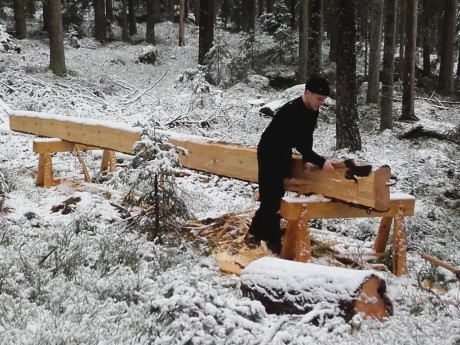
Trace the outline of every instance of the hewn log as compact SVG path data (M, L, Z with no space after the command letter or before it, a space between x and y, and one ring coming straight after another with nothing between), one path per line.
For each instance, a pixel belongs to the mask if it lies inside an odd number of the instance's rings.
M329 316L342 316L346 321L350 321L354 315L360 313L366 318L372 318L381 321L392 314L392 304L386 294L386 284L381 273L368 270L356 270L283 260L270 257L264 257L251 263L243 270L241 278L241 289L244 296L258 300L264 305L268 313L283 314L305 314L324 306L328 311Z
M59 115L51 115L27 111L23 111L13 110L9 115L10 128L15 131L51 138L59 138L70 142L103 148L125 153L133 153L133 146L136 141L140 140L140 129L109 121L99 121Z
M141 130L124 124L58 115L51 115L27 111L13 110L9 116L11 130L53 138L59 138L75 144L92 146L110 150L132 154L135 142L141 140ZM389 188L386 184L390 177L390 167L382 167L367 176L348 176L349 168L342 163L337 165L335 172L326 172L319 169L312 169L308 172L304 172L302 158L298 155L293 155L292 164L292 178L284 184L287 191L296 191L307 194L318 194L346 202L373 208L380 211L388 210L389 196ZM258 182L257 152L255 147L220 142L213 139L161 131L157 131L166 135L171 143L186 150L188 154L179 156L182 165L187 168L251 182ZM66 143L50 142L48 146L61 150L65 149Z

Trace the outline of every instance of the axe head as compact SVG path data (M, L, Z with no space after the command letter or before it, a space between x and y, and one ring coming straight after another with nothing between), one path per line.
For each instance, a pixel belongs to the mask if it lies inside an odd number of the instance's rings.
M372 166L370 165L356 165L353 159L348 159L343 162L348 169L345 174L346 179L351 179L355 180L357 176L358 177L365 177L370 175L372 171Z

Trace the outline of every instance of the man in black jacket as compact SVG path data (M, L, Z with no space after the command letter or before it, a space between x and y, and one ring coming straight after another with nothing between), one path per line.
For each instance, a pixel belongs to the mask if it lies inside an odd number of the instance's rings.
M331 160L326 159L313 151L313 133L317 125L319 110L330 93L328 81L320 77L313 77L306 82L304 95L284 104L276 113L273 119L262 135L257 148L260 206L253 219L249 231L253 235L258 239L266 241L267 245L272 252L279 254L281 250L281 237L280 222L281 218L278 213L281 200L284 194L284 187L283 180L290 176L291 171L292 149L295 148L302 156L303 162L316 164L324 170L334 170Z

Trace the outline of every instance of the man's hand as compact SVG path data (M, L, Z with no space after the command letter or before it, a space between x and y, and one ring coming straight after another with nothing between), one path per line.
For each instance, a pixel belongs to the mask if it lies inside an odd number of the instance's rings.
M333 163L338 162L334 160L326 160L324 164L322 169L325 171L334 171L335 169L333 165Z

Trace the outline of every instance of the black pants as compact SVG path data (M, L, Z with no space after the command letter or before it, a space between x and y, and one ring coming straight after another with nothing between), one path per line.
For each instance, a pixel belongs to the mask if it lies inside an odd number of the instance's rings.
M283 180L290 175L292 153L284 154L276 153L270 150L259 147L257 153L259 170L258 171L259 190L260 200L260 207L256 212L250 228L250 233L262 240L274 240L281 238L280 225L281 216L278 214L281 200L285 193Z

